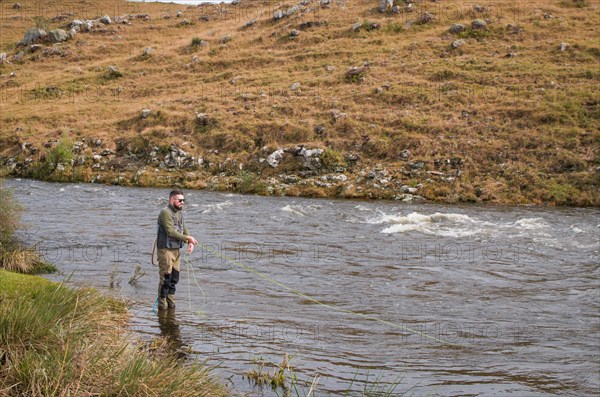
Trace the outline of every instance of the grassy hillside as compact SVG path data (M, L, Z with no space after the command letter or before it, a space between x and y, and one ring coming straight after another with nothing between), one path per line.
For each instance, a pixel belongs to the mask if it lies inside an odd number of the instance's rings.
M0 159L13 174L53 180L80 180L137 185L167 185L289 195L418 199L521 204L600 205L600 112L598 84L600 77L600 2L589 0L553 0L538 3L506 2L395 1L396 8L379 12L379 1L241 1L237 4L192 6L100 0L93 2L76 1L41 9L39 4L23 2L18 10L12 2L1 1L0 53L5 52L7 60L0 68ZM111 24L97 24L63 43L16 47L29 27L64 28L75 19L92 19L109 15ZM275 168L268 163L269 156L278 149L284 150ZM311 156L299 148L325 150ZM463 31L450 32L452 24L463 24Z

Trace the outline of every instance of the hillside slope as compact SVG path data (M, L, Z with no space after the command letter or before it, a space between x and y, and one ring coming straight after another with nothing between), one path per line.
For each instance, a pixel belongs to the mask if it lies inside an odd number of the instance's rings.
M147 186L179 186L271 194L416 200L484 202L518 204L600 205L600 112L598 83L600 79L600 2L588 0L554 0L537 4L506 2L397 1L381 13L378 1L328 1L278 2L244 1L234 4L190 6L100 0L50 4L43 9L36 3L1 1L0 52L7 56L0 68L0 160L12 174L52 180L79 180ZM73 38L53 44L47 38L19 46L27 30L37 25L46 31L74 29Z

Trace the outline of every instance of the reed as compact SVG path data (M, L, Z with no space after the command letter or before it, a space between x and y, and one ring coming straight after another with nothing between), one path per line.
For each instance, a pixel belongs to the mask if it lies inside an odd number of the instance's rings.
M289 358L287 353L285 353L283 360L280 364L270 363L265 360L261 357L253 360L255 367L246 372L246 378L256 386L270 385L275 392L279 387L285 391L289 390L288 383L294 384L297 380L292 369L289 364ZM272 367L272 372L264 367Z

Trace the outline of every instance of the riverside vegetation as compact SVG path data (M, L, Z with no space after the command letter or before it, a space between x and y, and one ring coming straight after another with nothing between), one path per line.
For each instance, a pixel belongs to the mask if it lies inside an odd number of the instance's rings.
M1 361L0 396L65 396L69 395L126 396L154 396L159 395L196 396L226 396L225 389L216 382L201 363L181 364L166 347L167 342L163 341L163 348L150 350L127 335L126 326L128 316L125 304L106 297L91 289L72 289L36 276L18 274L0 270L0 280L4 287L0 295L0 357Z
M27 248L14 239L14 230L19 226L20 216L22 209L20 205L13 199L12 192L4 187L2 179L0 179L0 269L22 273L50 273L57 270L52 264L45 262L38 252L35 245Z
M145 186L177 186L277 195L500 203L511 204L598 205L600 201L600 109L598 91L600 49L599 2L591 0L553 0L541 2L458 2L421 0L367 1L306 0L301 2L237 1L231 4L193 6L99 0L91 8L81 1L40 10L27 2L12 6L4 2L0 48L0 88L2 93L0 160L12 175L59 181L85 181Z
M48 265L38 266L42 262L34 249L21 249L11 237L18 220L18 208L14 205L9 192L0 185L0 230L1 234L0 257L0 282L3 287L0 293L0 396L156 396L165 395L188 396L226 396L226 389L217 382L202 363L185 364L177 360L164 339L154 342L152 349L130 335L126 328L128 317L125 302L105 297L91 288L72 289L36 276L10 272L5 269L26 273L49 270Z

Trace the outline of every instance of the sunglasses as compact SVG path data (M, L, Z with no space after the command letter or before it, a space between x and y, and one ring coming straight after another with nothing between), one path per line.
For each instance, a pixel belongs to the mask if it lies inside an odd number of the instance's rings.
M185 201L185 199L179 199L175 198L175 200L181 203L184 203Z

